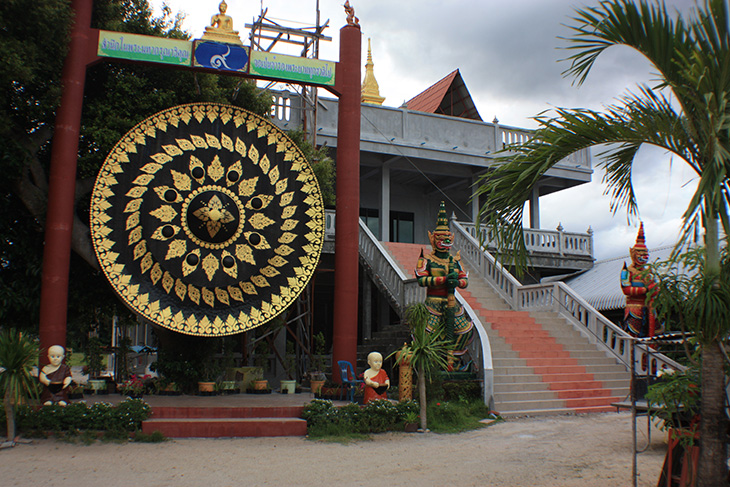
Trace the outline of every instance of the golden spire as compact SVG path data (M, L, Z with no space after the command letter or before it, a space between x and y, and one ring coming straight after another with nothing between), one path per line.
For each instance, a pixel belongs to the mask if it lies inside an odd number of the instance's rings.
M386 98L379 95L379 87L374 75L374 64L372 60L371 46L369 37L368 42L368 51L365 76L362 84L361 97L361 102L370 104L381 105Z

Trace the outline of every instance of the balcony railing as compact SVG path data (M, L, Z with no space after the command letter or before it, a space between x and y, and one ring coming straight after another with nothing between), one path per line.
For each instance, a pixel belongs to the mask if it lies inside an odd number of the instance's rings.
M592 233L574 233L555 230L530 229L524 228L523 233L527 250L532 254L539 254L543 253L552 255L593 258L593 241ZM497 250L497 242L494 233L490 228L482 231L484 239L484 247L490 250ZM476 224L469 222L459 222L459 225L475 239L477 239L477 233ZM503 250L512 250L511 245Z

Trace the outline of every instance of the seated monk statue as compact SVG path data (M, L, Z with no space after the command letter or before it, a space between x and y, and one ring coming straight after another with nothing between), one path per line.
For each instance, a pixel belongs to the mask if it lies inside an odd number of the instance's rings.
M202 39L218 42L229 43L233 43L242 45L238 32L233 30L233 21L231 17L226 14L227 9L227 5L224 0L219 5L219 13L213 16L212 15L210 26L206 26Z
M363 403L365 404L378 399L387 399L387 390L390 386L390 382L386 372L382 369L383 359L382 355L378 352L371 352L368 356L367 360L370 368L365 371L363 375L365 387L364 390L364 398Z
M68 388L72 381L71 368L67 365L62 363L65 357L65 351L63 347L59 345L55 345L48 348L48 358L50 363L42 368L39 377L39 381L45 386L41 394L41 402L45 405L59 404L61 406L66 406L68 399L67 393Z

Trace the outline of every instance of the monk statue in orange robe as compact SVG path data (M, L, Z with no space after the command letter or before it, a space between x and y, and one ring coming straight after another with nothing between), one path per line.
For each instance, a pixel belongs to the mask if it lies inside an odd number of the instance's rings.
M368 356L367 360L370 368L365 371L363 375L364 381L364 394L363 405L372 401L380 399L387 399L387 390L390 385L390 381L385 370L382 369L383 359L382 355L378 352L371 352Z

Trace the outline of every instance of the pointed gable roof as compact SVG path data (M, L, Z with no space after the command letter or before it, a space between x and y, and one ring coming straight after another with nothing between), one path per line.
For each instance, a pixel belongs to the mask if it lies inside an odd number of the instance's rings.
M482 121L469 92L458 69L457 69L404 104L407 109L429 113L439 114Z

